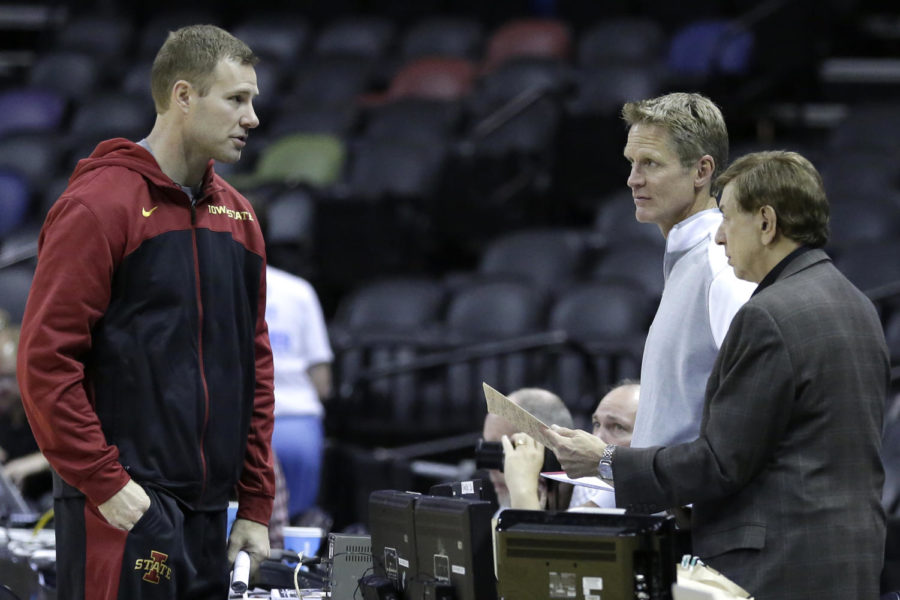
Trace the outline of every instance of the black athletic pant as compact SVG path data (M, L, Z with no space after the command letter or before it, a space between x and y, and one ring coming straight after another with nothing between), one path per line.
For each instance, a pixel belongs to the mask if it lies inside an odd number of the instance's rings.
M227 599L229 586L226 550L226 511L200 512L187 510L162 491L145 488L151 499L151 506L130 531L125 532L110 525L93 505L82 498L56 498L55 503L57 570L57 599L62 600L218 600Z

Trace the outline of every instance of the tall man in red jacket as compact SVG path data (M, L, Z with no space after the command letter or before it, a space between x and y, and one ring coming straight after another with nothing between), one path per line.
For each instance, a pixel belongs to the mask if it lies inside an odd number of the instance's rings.
M270 442L273 425L272 359L265 320L265 246L255 214L246 199L213 172L213 161L236 162L258 120L251 103L258 93L253 52L242 42L214 26L190 26L169 34L152 67L152 92L158 118L148 137L136 143L123 139L106 140L78 164L68 186L49 213L40 236L38 262L22 329L17 371L28 417L40 447L54 470L59 597L84 599L223 598L227 596L229 563L241 548L248 551L256 564L268 553L267 528L274 488ZM240 506L226 549L226 505L236 485Z

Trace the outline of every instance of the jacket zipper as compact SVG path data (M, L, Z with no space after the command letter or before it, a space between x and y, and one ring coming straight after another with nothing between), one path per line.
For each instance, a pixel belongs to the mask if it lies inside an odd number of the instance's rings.
M197 308L198 312L198 355L200 376L203 390L204 406L204 415L202 429L200 433L200 455L202 470L202 477L201 498L205 493L207 478L207 461L205 453L205 437L207 429L209 416L209 393L205 373L203 346L203 320L204 316L200 277L199 256L197 241L196 222L196 198L192 197L190 205L191 215L193 253L194 263Z

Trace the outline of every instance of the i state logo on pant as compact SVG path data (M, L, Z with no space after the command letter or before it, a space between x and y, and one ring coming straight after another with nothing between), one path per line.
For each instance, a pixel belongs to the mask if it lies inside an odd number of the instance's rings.
M165 564L169 557L167 554L153 550L150 553L151 558L147 559L137 559L135 563L135 570L141 570L145 572L142 578L144 581L156 584L160 582L161 575L167 580L171 580L172 570L169 566Z

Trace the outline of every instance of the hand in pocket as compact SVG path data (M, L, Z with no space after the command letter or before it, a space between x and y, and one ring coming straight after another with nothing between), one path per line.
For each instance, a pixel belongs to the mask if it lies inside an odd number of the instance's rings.
M124 531L130 531L138 521L149 508L151 503L150 497L140 485L131 479L125 486L109 499L98 506L98 510L111 525Z

